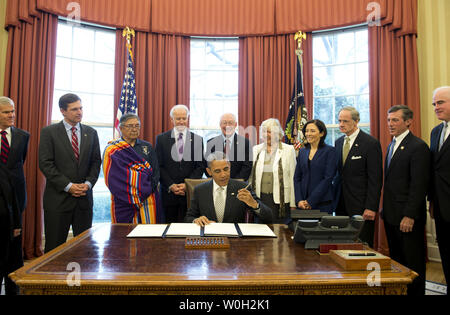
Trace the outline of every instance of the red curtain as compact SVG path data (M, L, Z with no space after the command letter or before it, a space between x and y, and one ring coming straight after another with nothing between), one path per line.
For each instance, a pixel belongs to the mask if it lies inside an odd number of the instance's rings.
M22 22L16 27L10 27L5 76L4 94L13 99L16 105L17 127L26 130L30 133L30 143L24 170L26 175L28 199L27 206L23 216L23 237L24 259L30 259L42 255L42 199L44 188L44 176L39 172L38 159L38 147L40 132L42 128L50 123L51 119L56 51L57 25L57 16L43 13L41 18L33 17L31 23Z
M244 127L255 126L257 131L264 120L270 118L278 118L283 127L287 118L290 103L295 82L296 56L295 51L297 47L293 35L279 35L281 36L249 37L240 39L239 52L239 90L238 94L239 112L239 124ZM309 113L312 113L312 93L312 37L310 33L303 45L304 55L304 88L306 92L306 104ZM256 135L248 130L247 135L257 141Z
M132 44L134 49L134 61L136 80L136 89L139 115L143 123L141 138L148 140L154 145L156 136L172 127L169 118L170 109L175 105L182 104L189 106L190 92L190 37L137 32ZM125 46L125 40L122 36L122 31L117 31L116 40L115 115L117 112L122 85L126 67L127 53Z

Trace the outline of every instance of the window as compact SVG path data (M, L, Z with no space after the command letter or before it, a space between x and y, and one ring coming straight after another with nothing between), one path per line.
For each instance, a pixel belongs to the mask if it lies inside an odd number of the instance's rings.
M192 131L202 136L205 142L220 133L219 121L222 114L229 111L238 117L238 74L239 44L238 39L207 39L191 38L191 66L190 109L191 113L190 118L190 127Z
M103 153L104 149L113 136L114 80L115 50L115 31L99 27L83 25L77 25L61 20L58 25L58 31L55 73L55 85L52 118L53 123L61 121L62 117L58 104L59 97L67 93L75 93L81 98L83 105L83 124L89 125L97 130L99 138L101 151ZM104 182L103 171L94 187L94 223L110 222L110 193Z
M353 106L360 112L361 120L359 125L361 129L370 132L369 86L368 41L368 29L364 27L313 34L314 105L314 118L320 119L326 124L328 129L327 144L334 145L335 140L341 136L338 126L338 118L339 110L346 106Z

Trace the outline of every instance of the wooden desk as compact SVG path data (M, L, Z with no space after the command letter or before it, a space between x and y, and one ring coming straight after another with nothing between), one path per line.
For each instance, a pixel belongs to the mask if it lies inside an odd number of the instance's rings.
M315 251L305 250L301 244L296 244L291 238L292 232L283 225L274 225L273 229L278 238L252 238L230 239L231 248L227 250L184 250L184 239L127 239L126 235L133 229L132 225L111 225L107 224L95 227L13 273L10 276L20 287L23 294L193 294L197 295L214 294L278 294L378 294L406 294L406 287L418 274L394 262L390 271L381 271L381 286L368 287L367 281L370 271L347 272L342 269L327 255L320 255ZM75 280L72 267L67 270L70 263L77 263L81 269L80 286L69 286L67 280Z

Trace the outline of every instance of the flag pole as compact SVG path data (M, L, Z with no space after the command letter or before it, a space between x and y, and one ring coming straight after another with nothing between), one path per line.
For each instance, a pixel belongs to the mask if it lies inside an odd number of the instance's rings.
M299 133L298 131L303 129L304 119L305 119L304 110L305 103L304 101L304 96L303 73L303 51L302 46L303 42L307 37L306 33L302 32L303 31L298 31L294 37L295 42L296 40L297 47L295 52L300 66L300 73L301 83L300 81L301 86L300 93L298 87L298 79L297 81L298 74L297 72L298 70L296 66L296 72L295 89L296 93L295 98L295 112L294 117L295 117L293 134L296 144L299 142L303 143L303 139L299 139L298 135ZM303 101L299 112L298 108L298 103L300 98L303 97Z

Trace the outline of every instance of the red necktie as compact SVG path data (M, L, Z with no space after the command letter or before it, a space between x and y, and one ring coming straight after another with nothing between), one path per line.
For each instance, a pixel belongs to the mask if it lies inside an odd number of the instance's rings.
M78 138L76 132L77 128L76 127L72 127L72 146L76 160L78 161L79 159L79 151Z
M6 136L7 132L6 131L2 131L1 134L1 151L0 158L2 163L5 164L7 163L8 158L10 149L9 142Z

